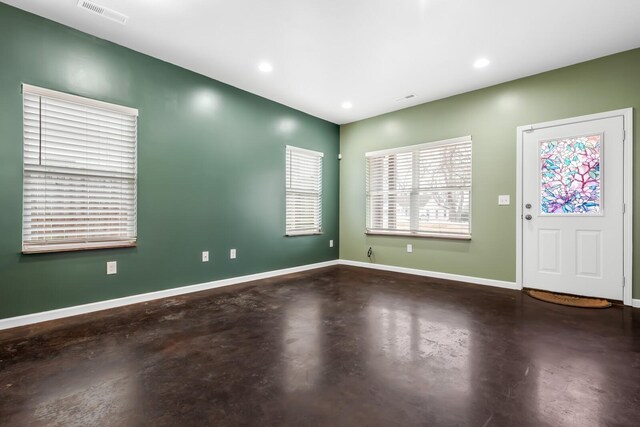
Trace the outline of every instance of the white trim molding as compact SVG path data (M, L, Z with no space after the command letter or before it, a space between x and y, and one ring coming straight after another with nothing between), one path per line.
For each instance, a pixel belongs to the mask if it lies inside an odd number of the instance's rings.
M0 330L8 329L73 316L111 309L128 305L207 290L237 284L299 272L320 268L332 266L339 264L339 260L328 261L289 268L242 276L186 286L130 296L114 299L30 314L10 318L0 319Z
M387 265L337 259L329 261L231 278L158 291L80 305L8 318L0 319L0 330L24 326L69 317L145 302L222 287L320 268L338 265L353 266L437 278L510 289L517 289L516 283L510 282L431 271Z
M308 155L320 157L324 157L324 153L322 152L312 150L299 147L295 146L287 145L286 144L285 149L289 151L292 151Z
M523 237L522 233L523 213L522 199L523 171L523 149L524 133L539 129L588 121L616 117L623 117L624 143L624 174L623 195L625 208L623 219L624 256L623 265L624 284L623 291L623 304L636 307L636 300L632 299L633 285L632 277L633 249L633 122L633 108L617 110L565 119L517 127L516 188L516 289L523 289Z
M419 269L372 263L358 261L346 260L341 259L338 264L343 265L360 267L388 271L408 274L449 280L481 285L510 289L514 290L518 289L515 282L503 281L499 280L454 274Z
M455 144L472 141L472 135L466 135L468 136L457 137L444 140L422 143L387 149L380 150L376 151L366 152L364 157L374 157L408 152L422 149L427 148L432 148L444 145L451 144Z
M23 93L28 93L39 96L43 96L51 98L55 98L73 103L77 103L103 109L131 115L137 117L139 113L138 109L88 98L76 95L35 86L24 83L22 83L22 89Z
M0 330L2 330L95 312L145 302L228 286L310 270L338 265L343 265L408 274L450 280L465 283L489 286L514 290L520 289L515 282L505 281L411 268L341 259L329 261L231 278L141 294L42 312L2 319L0 319ZM640 299L633 299L633 307L640 308Z

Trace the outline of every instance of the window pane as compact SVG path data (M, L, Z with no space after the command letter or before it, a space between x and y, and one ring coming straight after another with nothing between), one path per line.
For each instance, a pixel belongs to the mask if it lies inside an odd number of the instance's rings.
M470 191L466 190L457 190L455 191L442 191L426 192L420 193L419 200L419 231L432 233L439 232L450 234L469 234Z
M370 215L373 222L369 228L378 231L400 230L405 231L410 231L410 224L411 220L410 216L411 194L407 192L396 192L392 193L378 194L370 196L369 203Z
M288 146L286 150L286 235L320 233L322 224L322 153L310 151Z
M601 135L592 135L579 137L545 141L540 141L540 169L541 173L540 186L540 208L542 214L593 214L601 211Z
M23 104L24 148L23 179L23 252L36 252L130 245L136 242L136 180L137 112L121 112L122 107L114 106L113 110L99 106L93 100L28 86L24 91Z
M367 231L406 234L438 234L454 236L470 236L471 190L471 139L460 138L453 141L447 141L425 144L398 149L386 154L367 154Z

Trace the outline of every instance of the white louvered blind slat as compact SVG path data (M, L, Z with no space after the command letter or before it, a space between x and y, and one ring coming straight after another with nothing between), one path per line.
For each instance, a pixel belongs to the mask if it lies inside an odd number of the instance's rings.
M366 153L366 194L367 202L366 221L368 233L376 233L443 236L447 237L470 238L472 158L471 137L463 137L450 140L370 153Z
M136 243L137 165L137 110L26 85L23 85L24 148L23 215L23 249L24 253L129 246Z
M287 146L286 151L286 235L318 234L322 232L322 167L323 153Z

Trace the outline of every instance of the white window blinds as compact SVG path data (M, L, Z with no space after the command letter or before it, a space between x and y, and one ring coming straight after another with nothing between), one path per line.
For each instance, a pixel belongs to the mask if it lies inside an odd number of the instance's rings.
M24 161L23 168L23 249L25 253L131 246L136 243L137 110L36 87L24 84L23 89Z
M322 167L323 153L290 146L286 146L286 235L316 234L322 232Z
M367 233L418 235L458 238L470 238L472 157L471 136L382 151L367 153L366 186L367 210L366 215Z

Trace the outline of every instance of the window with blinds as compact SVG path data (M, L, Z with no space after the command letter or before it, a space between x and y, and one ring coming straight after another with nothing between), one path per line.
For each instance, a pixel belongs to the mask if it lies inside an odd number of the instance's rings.
M24 139L23 180L23 253L30 253L132 246L136 244L137 140L137 110L23 84L23 117Z
M457 238L470 238L472 157L471 136L448 140L368 153L366 155L366 221L367 233L377 234L412 235Z
M322 233L322 169L323 153L290 146L286 146L286 236Z

